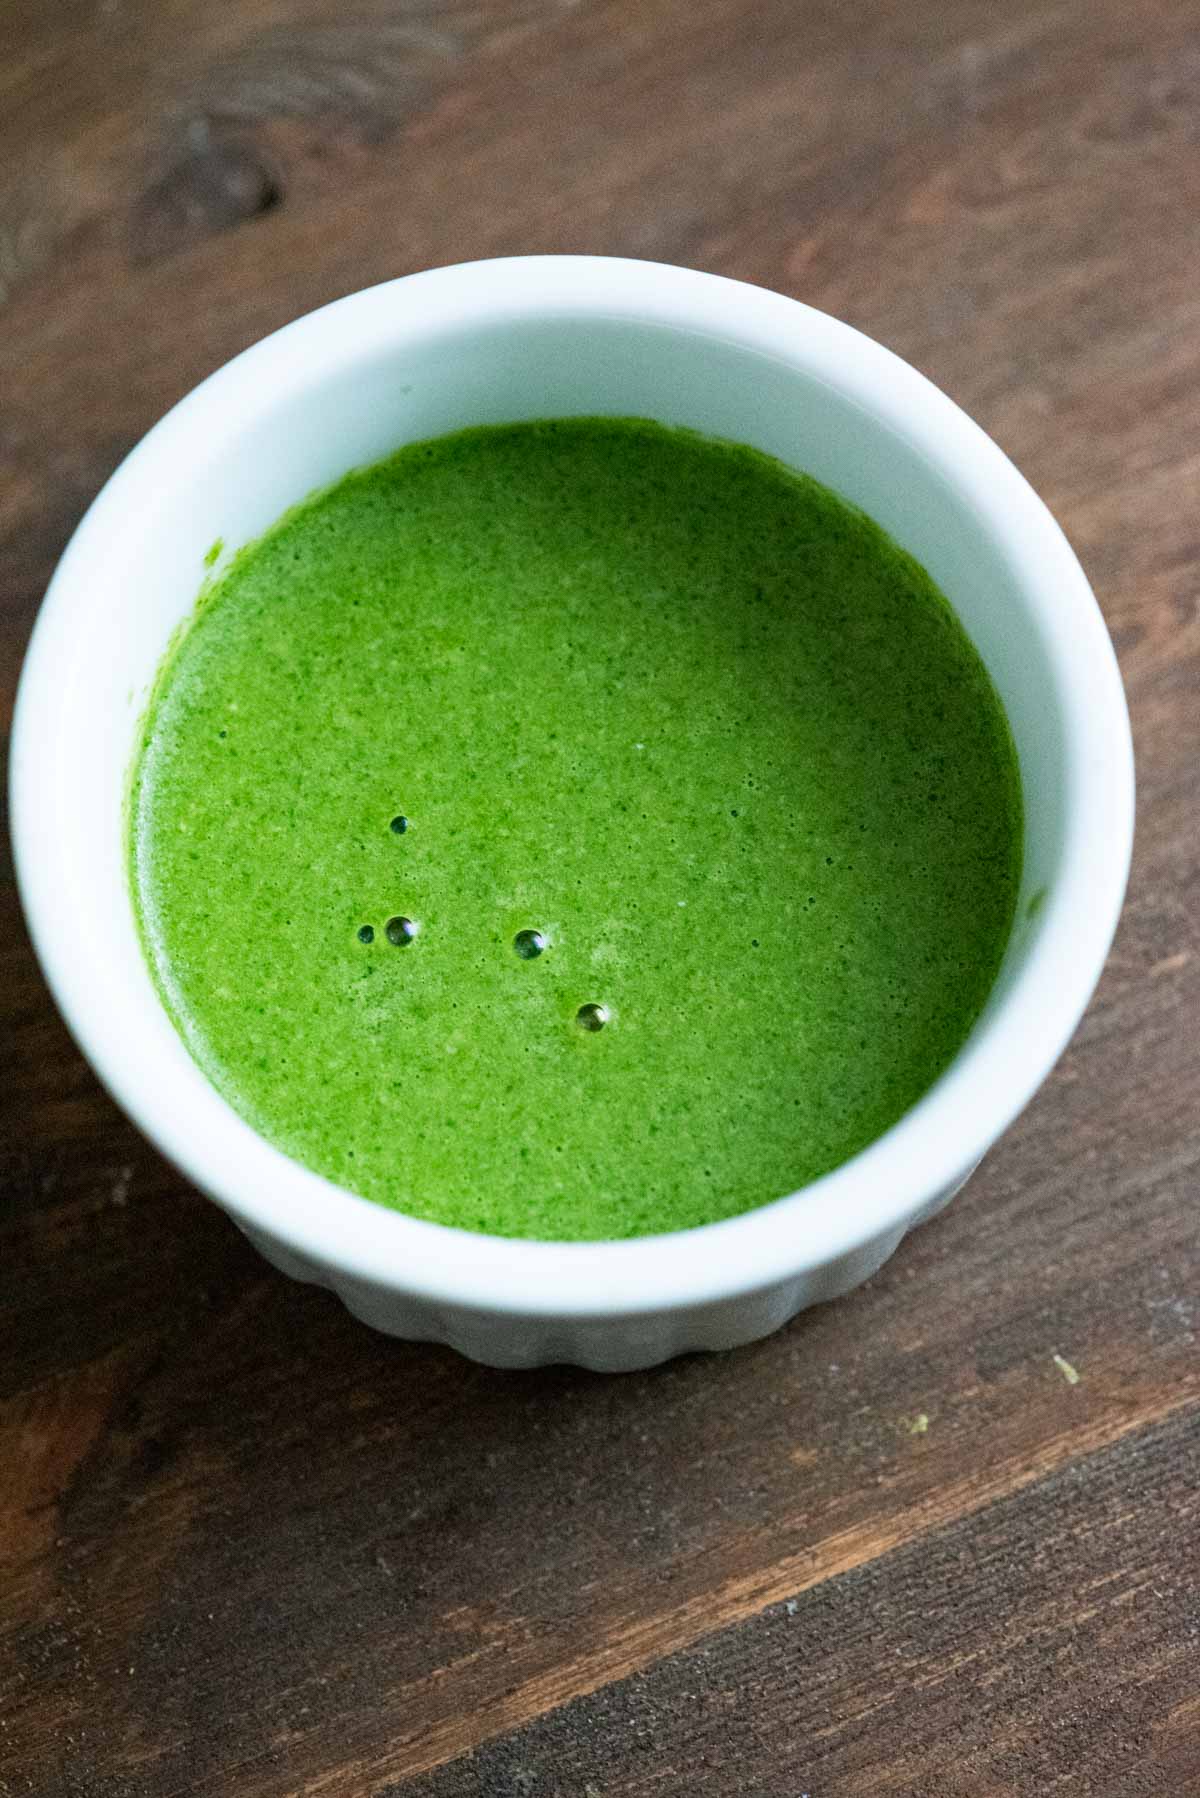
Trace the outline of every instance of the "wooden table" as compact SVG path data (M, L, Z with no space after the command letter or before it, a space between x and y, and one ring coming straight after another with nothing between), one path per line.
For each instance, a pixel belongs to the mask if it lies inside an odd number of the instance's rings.
M267 330L346 290L420 266L517 251L590 250L687 262L781 288L851 320L927 370L1010 450L1064 522L1098 588L1128 681L1140 762L1140 831L1129 904L1100 994L1052 1080L949 1213L915 1235L871 1286L749 1350L618 1379L561 1370L510 1376L370 1334L325 1295L278 1278L118 1115L66 1035L33 964L7 863L0 888L3 1030L0 1268L0 1793L76 1798L405 1794L407 1798L649 1798L1199 1793L1200 999L1200 51L1194 0L1064 0L1054 6L978 0L385 0L5 0L0 19L0 690L5 720L39 595L72 527L121 454L194 381Z

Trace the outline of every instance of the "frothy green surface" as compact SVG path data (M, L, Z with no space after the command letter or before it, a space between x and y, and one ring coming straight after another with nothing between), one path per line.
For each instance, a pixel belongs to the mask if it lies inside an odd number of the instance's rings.
M313 499L236 557L169 658L147 716L133 791L131 878L148 953L169 1010L198 1063L234 1107L277 1146L358 1193L430 1219L505 1235L604 1239L696 1225L768 1202L841 1163L897 1120L955 1055L989 991L1012 918L1020 867L1021 795L1007 722L978 658L931 580L868 519L757 453L637 421L581 420L481 429L415 446ZM524 959L513 945L522 929L543 933L545 952ZM609 1010L603 1029L582 1029L576 1012L591 1002ZM389 941L389 919L420 925L413 941Z

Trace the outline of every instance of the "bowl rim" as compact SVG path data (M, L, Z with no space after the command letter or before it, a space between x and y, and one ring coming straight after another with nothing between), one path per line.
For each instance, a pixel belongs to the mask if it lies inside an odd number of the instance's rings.
M215 370L150 429L100 490L66 547L39 611L17 692L10 762L12 832L19 889L36 952L55 1000L85 1056L115 1099L156 1146L239 1223L324 1269L433 1303L547 1319L633 1316L728 1300L804 1275L908 1223L934 1195L952 1189L1029 1101L1069 1041L1097 982L1121 911L1132 847L1135 778L1128 713L1115 654L1087 577L1050 512L1002 451L953 401L901 358L850 326L792 298L722 276L651 262L588 256L527 256L468 262L403 276L342 297L285 325ZM71 951L73 892L61 882L55 831L45 830L39 800L42 757L55 724L57 649L72 615L89 602L89 566L168 471L186 465L190 444L238 427L285 391L299 370L307 382L427 329L432 315L442 330L549 316L659 323L763 351L839 388L904 440L991 526L1040 619L1066 724L1070 787L1058 878L1039 914L1023 967L937 1082L897 1124L849 1161L796 1192L736 1217L682 1231L617 1241L550 1243L477 1234L411 1217L354 1195L275 1150L224 1103L189 1057L197 1092L158 1075L135 1013L115 1006Z

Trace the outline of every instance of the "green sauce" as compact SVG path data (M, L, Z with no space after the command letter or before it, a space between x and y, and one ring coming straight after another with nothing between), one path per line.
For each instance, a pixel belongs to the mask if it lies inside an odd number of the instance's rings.
M146 719L133 782L131 877L146 950L169 1012L202 1070L239 1113L282 1150L356 1192L424 1218L506 1236L597 1239L683 1228L742 1212L796 1189L865 1147L916 1102L961 1046L993 983L1014 914L1023 823L1017 763L1003 711L977 655L930 577L865 516L756 452L640 421L587 419L479 429L413 447L309 500L234 558L167 659Z

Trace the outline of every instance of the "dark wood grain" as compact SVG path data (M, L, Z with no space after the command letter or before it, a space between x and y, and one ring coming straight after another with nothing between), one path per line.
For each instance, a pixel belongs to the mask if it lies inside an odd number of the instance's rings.
M1200 1615L1196 1608L1200 1331L1200 54L1192 0L997 7L993 0L811 0L363 0L349 13L325 0L11 0L0 11L0 716L7 722L24 642L56 554L115 462L167 405L216 364L299 311L381 277L467 256L576 248L691 262L779 287L850 319L918 363L998 436L1054 507L1091 572L1123 660L1139 754L1140 826L1129 904L1100 993L1052 1080L949 1213L916 1235L871 1286L752 1349L613 1380L562 1370L508 1376L370 1335L323 1294L282 1281L133 1133L98 1087L57 1019L30 957L6 860L0 872L0 1793L78 1798L701 1795L1185 1795L1200 1792Z
M611 1791L679 1798L736 1791L757 1798L821 1793L962 1795L1083 1790L1095 1798L1200 1790L1200 1714L1195 1691L1195 1430L1183 1417L1039 1482L1016 1501L998 1503L761 1612L750 1622L711 1633L702 1644L610 1685L401 1787L409 1798L488 1798L498 1793L581 1794Z

